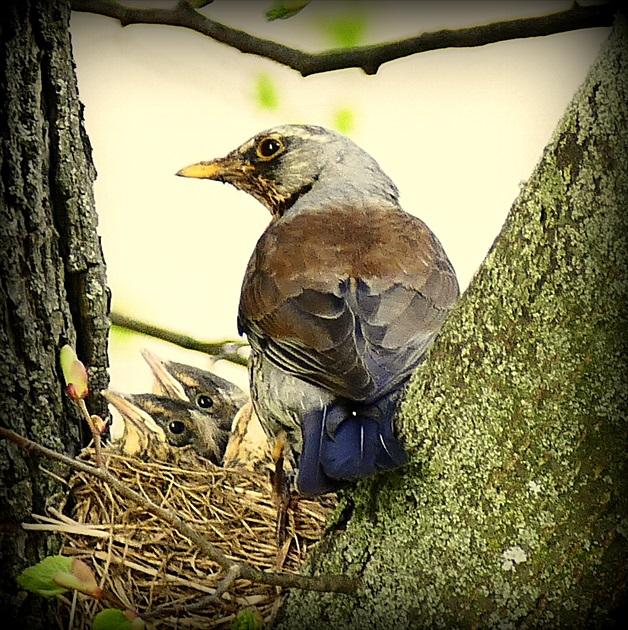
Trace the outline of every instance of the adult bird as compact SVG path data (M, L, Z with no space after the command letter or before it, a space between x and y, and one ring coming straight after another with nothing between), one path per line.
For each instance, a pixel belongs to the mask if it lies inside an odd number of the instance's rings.
M395 407L404 383L422 359L460 293L454 271L439 241L422 221L401 209L398 190L374 159L345 136L314 125L283 125L261 132L224 157L194 164L180 170L177 175L226 182L253 196L271 212L271 222L258 241L248 265L242 285L238 318L239 333L246 333L251 346L250 377L252 401L266 431L283 445L297 470L297 489L304 494L318 494L338 489L347 482L402 465L408 458L393 429Z

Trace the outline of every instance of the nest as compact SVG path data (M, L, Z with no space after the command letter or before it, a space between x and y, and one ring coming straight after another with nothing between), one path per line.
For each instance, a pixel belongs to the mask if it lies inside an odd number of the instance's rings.
M171 526L119 495L109 485L79 472L69 480L70 491L65 501L65 517L60 509L51 511L55 519L45 518L48 527L62 534L62 554L82 558L93 568L101 587L146 619L149 627L170 628L230 628L239 610L251 608L270 625L282 599L281 589L236 578L219 600L214 594L226 572ZM104 450L107 467L120 481L181 518L232 559L262 570L298 573L310 548L321 536L328 516L335 503L335 497L331 495L318 499L299 499L289 512L287 537L282 549L278 549L276 533L277 511L272 501L267 471L243 471L216 467L187 449L172 449L167 458L149 461L133 456L126 456L110 447ZM74 628L88 630L96 613L105 605L80 595L73 604ZM92 458L91 450L83 455Z

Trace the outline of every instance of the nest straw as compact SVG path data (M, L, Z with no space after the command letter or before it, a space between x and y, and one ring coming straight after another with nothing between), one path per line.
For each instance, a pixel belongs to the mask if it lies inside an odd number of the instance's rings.
M217 598L214 593L225 577L225 571L209 559L171 526L120 496L105 483L77 472L69 481L70 491L64 501L65 508L72 505L69 517L63 514L63 506L49 511L53 517L37 517L41 524L30 527L58 531L62 536L62 554L80 557L91 565L101 586L144 617L154 628L230 628L239 609L254 608L267 624L271 623L283 595L278 588L237 578L223 595ZM310 547L320 539L328 516L336 501L333 495L315 499L300 498L290 512L287 541L279 551L276 542L276 510L272 502L267 471L247 471L219 468L187 449L171 449L166 457L148 460L124 455L109 447L103 450L107 467L121 481L159 505L175 513L231 558L259 569L298 573ZM79 595L74 612L74 629L89 630L94 616L104 604Z

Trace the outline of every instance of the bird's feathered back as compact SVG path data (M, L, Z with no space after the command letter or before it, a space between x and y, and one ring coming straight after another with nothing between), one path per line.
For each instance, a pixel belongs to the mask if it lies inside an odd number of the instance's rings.
M315 493L327 490L338 480L357 478L404 463L405 453L395 438L392 421L400 388L423 357L460 293L455 273L438 239L421 220L402 210L397 188L372 157L343 135L310 125L286 125L263 131L223 158L186 167L178 174L225 181L256 197L270 210L273 219L260 238L250 260L243 281L238 318L239 331L247 334L253 350L251 380L254 405L270 433L287 429L300 462L298 484L302 491Z

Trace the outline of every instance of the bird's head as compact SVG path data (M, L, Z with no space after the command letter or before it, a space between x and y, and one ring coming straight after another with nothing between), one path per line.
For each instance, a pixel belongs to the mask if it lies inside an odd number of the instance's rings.
M162 442L166 442L175 447L191 446L198 454L209 459L214 463L220 465L228 442L229 429L224 426L223 419L214 417L211 413L200 411L195 404L181 400L156 395L151 393L141 394L125 394L108 390L101 393L118 411L125 422L125 429L131 425L135 430L153 437Z
M305 125L283 125L261 132L224 157L192 164L178 171L179 176L214 180L228 183L251 195L268 208L274 218L280 217L304 196L314 190L319 182L326 184L326 198L333 198L336 188L339 198L346 198L351 189L360 194L376 189L396 200L398 192L393 183L381 170L374 160L347 137L319 126Z
M157 395L188 402L196 406L199 411L212 414L221 424L225 429L229 430L233 419L239 409L248 401L248 397L241 389L231 382L210 371L185 364L164 360L145 348L141 354L150 367L154 377L153 393Z

